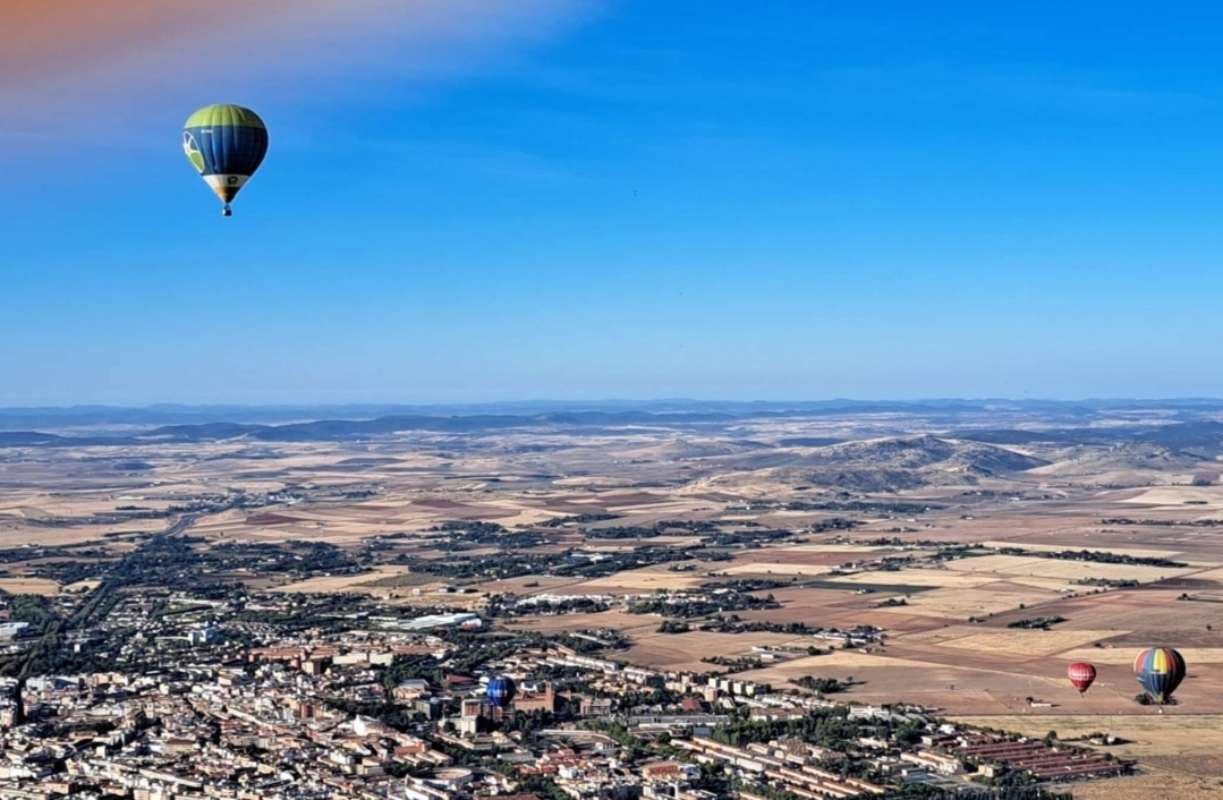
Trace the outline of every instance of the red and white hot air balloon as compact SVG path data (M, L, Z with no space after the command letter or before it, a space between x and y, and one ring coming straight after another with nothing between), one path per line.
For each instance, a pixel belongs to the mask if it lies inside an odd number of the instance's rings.
M1095 668L1092 664L1084 662L1076 662L1069 665L1067 672L1067 676L1070 681L1081 694L1085 693L1095 680L1097 674Z

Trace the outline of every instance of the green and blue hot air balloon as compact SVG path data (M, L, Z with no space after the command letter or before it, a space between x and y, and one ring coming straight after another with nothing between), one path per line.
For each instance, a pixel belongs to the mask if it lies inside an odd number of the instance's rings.
M261 164L268 150L269 138L264 122L254 111L240 106L227 104L213 104L200 109L188 118L182 134L184 151L188 159L204 180L224 204L223 215L227 217L232 215L230 204Z

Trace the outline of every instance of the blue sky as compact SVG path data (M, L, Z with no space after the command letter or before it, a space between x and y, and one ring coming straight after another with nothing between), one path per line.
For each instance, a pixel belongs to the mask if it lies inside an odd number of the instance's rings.
M1200 4L1027 3L1002 10L969 3L657 2L644 0L420 3L429 18L377 10L345 21L311 18L272 27L234 16L234 56L159 32L118 33L86 61L0 87L0 101L24 113L0 125L0 169L11 189L1 197L0 404L414 401L627 397L770 398L980 396L1046 397L1223 395L1223 180L1221 10ZM225 220L178 150L178 126L197 105L218 100L250 104L267 119L273 144L267 161ZM310 58L317 31L327 30L325 54Z

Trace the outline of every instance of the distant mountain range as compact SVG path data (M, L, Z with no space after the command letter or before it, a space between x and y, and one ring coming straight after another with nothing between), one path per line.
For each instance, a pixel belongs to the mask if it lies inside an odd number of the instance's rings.
M546 401L457 406L153 406L145 408L80 407L0 409L0 446L128 445L146 443L219 441L240 438L271 442L355 440L411 431L454 433L548 427L583 433L642 426L667 427L721 426L745 419L877 414L911 414L947 428L949 437L995 445L1020 445L1032 443L1095 444L1131 442L1206 453L1223 452L1222 400L1202 399L1143 401L1137 400L1037 401L936 399L919 401L856 401L852 400L739 402L676 400L569 403ZM1092 422L1106 419L1114 424L1093 426ZM981 427L991 423L1017 427Z
M704 413L671 413L584 411L527 415L498 415L476 414L458 416L400 415L361 420L326 419L275 425L234 422L214 422L162 426L131 433L79 433L55 434L31 431L0 431L0 446L115 445L150 443L215 441L242 438L267 442L326 441L362 439L409 431L460 433L532 427L560 427L577 430L638 425L670 426L706 424L721 424L741 418L736 415Z
M1223 399L1197 398L1147 400L1131 399L1055 400L971 399L946 398L905 401L868 401L845 399L806 401L714 401L677 398L644 401L634 400L562 401L543 400L470 404L426 404L236 405L187 405L161 404L142 407L87 405L64 407L0 407L0 431L57 430L68 428L147 428L218 423L274 425L323 420L370 420L393 417L529 417L550 414L614 413L679 414L718 414L739 417L765 415L823 415L877 413L907 413L940 416L983 414L1003 412L1035 414L1050 418L1087 420L1103 415L1161 409L1178 414L1223 413Z

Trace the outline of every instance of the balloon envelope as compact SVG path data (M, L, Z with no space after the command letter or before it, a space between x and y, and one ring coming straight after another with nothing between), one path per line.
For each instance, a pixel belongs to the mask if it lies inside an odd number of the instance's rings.
M263 121L254 111L240 106L224 104L205 106L190 116L184 126L182 137L183 150L188 160L223 203L228 214L229 205L260 166L268 150L268 133Z
M1085 662L1076 662L1068 666L1067 675L1070 681L1080 693L1085 693L1094 681L1096 677L1096 670L1093 665Z
M498 708L508 705L516 693L516 688L513 681L507 677L499 676L489 681L486 690L486 696L490 704Z
M1142 651L1135 660L1134 669L1138 681L1149 695L1162 703L1166 703L1186 675L1186 664L1180 653L1171 648L1156 647Z

